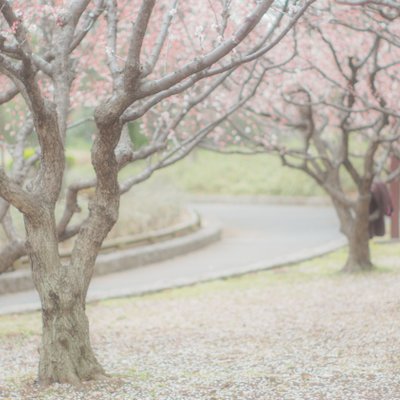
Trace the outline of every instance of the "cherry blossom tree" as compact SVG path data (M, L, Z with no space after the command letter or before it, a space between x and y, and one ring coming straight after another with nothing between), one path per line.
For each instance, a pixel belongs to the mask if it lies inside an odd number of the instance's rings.
M263 0L252 2L225 0L203 2L170 0L145 0L138 2L110 0L35 1L0 0L0 102L3 119L0 124L4 166L0 170L0 219L9 242L0 253L0 261L4 269L24 253L30 257L33 279L42 304L43 335L40 352L39 379L40 383L67 382L72 383L104 377L105 372L97 360L90 343L88 319L85 314L85 301L99 248L117 219L120 196L161 168L168 166L185 156L210 132L250 99L268 71L276 66L268 56L283 39L313 0L301 1ZM63 191L65 169L65 146L71 127L79 123L74 118L74 110L91 109L95 128L91 153L94 177L74 182ZM89 216L81 223L72 223L73 217L80 209L80 192L89 188L95 189L88 206ZM135 121L140 125L147 142L141 147L133 147L126 125ZM26 238L20 238L14 228L9 207L15 207L24 217ZM119 172L128 165L147 159L146 165L140 173L124 180L119 179ZM66 262L60 258L59 241L76 237L71 258ZM216 93L231 82L241 82L243 89L225 99ZM295 49L282 47L282 53L276 65L290 61ZM201 112L205 103L216 104L215 113L205 117ZM262 56L265 66L256 80L252 74ZM56 219L55 208L60 202L65 205L62 216ZM26 152L37 143L37 151ZM13 160L10 166L6 161L5 156Z
M281 158L283 165L303 171L325 190L331 199L340 222L341 230L348 239L349 247L348 259L344 267L345 271L363 271L372 269L369 246L370 200L371 185L376 178L388 181L398 175L400 171L389 171L389 156L399 155L400 121L400 73L400 28L399 21L368 7L341 7L330 0L312 5L296 28L296 35L298 39L298 55L290 64L272 72L258 90L258 95L225 124L230 146L225 146L228 152L234 149L249 152L273 152ZM215 139L203 144L215 149Z

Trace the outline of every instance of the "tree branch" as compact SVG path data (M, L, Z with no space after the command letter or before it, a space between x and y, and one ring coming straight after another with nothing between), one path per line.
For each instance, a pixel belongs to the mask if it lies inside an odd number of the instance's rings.
M40 205L38 201L29 193L23 190L20 185L16 183L7 176L4 170L0 167L0 196L15 207L21 211L24 215L31 216L40 214Z
M139 88L138 98L143 98L157 93L163 90L167 90L190 76L203 71L223 58L241 43L254 28L269 9L273 3L273 0L261 0L258 5L252 13L248 15L244 21L230 39L226 40L210 52L205 55L198 58L182 67L181 69L165 76L160 79L142 83ZM230 65L231 68L236 65Z
M140 60L142 46L145 35L152 12L155 5L155 0L143 0L133 28L129 46L128 55L125 66L124 77L124 85L126 92L132 92L136 87L138 78L142 72L142 68Z

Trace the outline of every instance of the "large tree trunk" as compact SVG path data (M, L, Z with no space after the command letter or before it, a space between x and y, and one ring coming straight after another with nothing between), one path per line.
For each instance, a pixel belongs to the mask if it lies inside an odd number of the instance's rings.
M25 219L33 279L41 300L43 333L40 353L39 376L39 383L46 385L53 383L68 383L75 384L85 380L96 379L105 375L102 368L96 359L90 343L88 319L85 314L86 287L82 273L82 269L62 264L59 255L54 213L45 209L40 213L40 219L29 220Z
M39 377L40 383L45 385L57 382L62 383L69 383L76 384L82 381L96 379L105 376L104 370L98 362L91 347L89 335L89 324L85 312L84 301L78 297L69 297L60 296L50 290L42 310L43 329L42 344L40 352Z
M373 265L371 261L369 243L368 224L366 229L363 224L358 224L362 226L354 226L353 229L354 230L348 237L349 250L348 251L348 257L346 263L343 268L343 271L353 273L358 272L369 271L373 269Z
M369 245L369 196L362 196L357 202L355 209L351 212L348 208L337 202L333 201L341 226L341 230L348 240L348 257L342 271L344 272L353 273L373 270L373 265L371 261Z
M370 200L369 196L360 197L355 208L355 213L354 217L351 221L351 226L346 231L346 235L348 239L349 249L348 258L343 269L344 272L361 272L373 270L373 265L371 261L369 243L369 206Z

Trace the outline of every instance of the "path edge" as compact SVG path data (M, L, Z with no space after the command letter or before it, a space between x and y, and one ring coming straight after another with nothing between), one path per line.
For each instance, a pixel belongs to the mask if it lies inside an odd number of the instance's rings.
M128 248L119 250L112 253L100 254L97 259L94 276L104 275L118 272L165 260L189 253L207 246L221 239L221 226L216 224L211 225L201 220L200 216L196 212L192 216L190 223L183 224L179 224L176 229L170 228L151 233L146 237L150 243L139 247ZM10 294L34 289L31 273L30 269L22 269L0 275L0 295Z

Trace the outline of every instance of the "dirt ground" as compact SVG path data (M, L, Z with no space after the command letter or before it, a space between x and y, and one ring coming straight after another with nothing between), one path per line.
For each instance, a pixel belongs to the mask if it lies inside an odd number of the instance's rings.
M335 255L291 267L131 299L112 300L95 304L89 307L93 344L100 360L112 377L106 381L86 383L80 387L56 384L44 390L34 384L38 360L38 347L40 343L40 314L1 317L0 322L0 399L59 399L212 400L296 400L395 400L400 398L400 265L394 248L387 257L383 248L380 261L388 267L366 275L343 276L336 271L342 256Z

